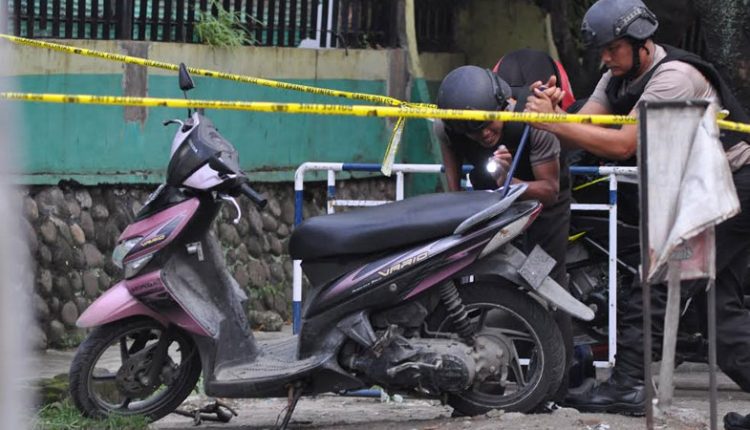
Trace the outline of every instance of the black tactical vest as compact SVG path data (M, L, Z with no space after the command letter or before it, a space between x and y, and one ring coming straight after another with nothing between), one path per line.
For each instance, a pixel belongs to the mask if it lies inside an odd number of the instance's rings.
M707 62L695 54L667 45L661 45L666 51L667 56L645 74L638 83L630 86L622 95L618 96L624 80L620 77L612 77L606 89L606 94L614 114L627 115L633 109L643 93L647 84L660 64L670 61L682 61L696 68L711 84L717 91L723 108L729 110L730 113L727 120L745 123L750 122L750 118L744 110L731 91L712 64ZM720 130L720 138L725 149L729 149L740 141L748 138L744 133L725 130Z

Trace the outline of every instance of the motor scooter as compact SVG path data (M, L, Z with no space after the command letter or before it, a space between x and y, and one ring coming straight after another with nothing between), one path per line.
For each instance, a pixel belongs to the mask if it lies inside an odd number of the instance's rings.
M123 269L124 277L87 308L76 324L92 330L77 351L70 370L70 389L74 404L86 416L101 417L110 414L143 414L154 421L174 411L194 388L201 374L206 395L225 398L287 397L291 400L281 427L287 426L300 396L378 386L389 392L441 399L462 414L475 415L494 409L528 412L547 399L563 378L565 354L561 335L550 312L555 307L587 321L594 313L547 276L555 262L538 247L527 256L509 243L530 225L542 208L536 200L518 201L526 186L512 186L507 193L488 191L428 194L380 206L311 218L296 227L288 245L291 258L300 259L310 286L303 305L300 334L287 338L260 342L255 340L246 315L247 296L228 270L212 225L223 204L231 203L242 216L236 199L243 195L262 208L267 199L253 189L240 167L237 152L203 113L189 112L189 119L166 121L177 126L164 184L155 191L120 237L112 258ZM185 66L180 67L180 88L186 92L194 86Z

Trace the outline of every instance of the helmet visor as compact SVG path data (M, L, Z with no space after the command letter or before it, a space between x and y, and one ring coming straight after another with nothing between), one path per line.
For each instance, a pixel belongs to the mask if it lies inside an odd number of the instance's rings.
M462 134L469 134L476 133L481 131L489 125L490 125L491 121L482 121L460 120L444 120L445 126L451 131Z

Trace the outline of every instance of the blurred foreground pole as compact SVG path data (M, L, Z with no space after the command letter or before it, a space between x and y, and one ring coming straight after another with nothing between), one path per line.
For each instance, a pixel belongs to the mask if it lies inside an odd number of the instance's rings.
M647 391L646 418L647 428L652 429L654 425L651 386L651 286L668 282L668 293L663 328L663 344L659 388L659 401L657 405L660 412L668 412L673 398L673 369L675 365L675 351L681 304L681 280L707 279L712 287L716 276L715 257L715 225L739 213L739 203L715 119L717 107L703 100L683 101L655 101L641 102L638 107L640 128L638 156L641 206L641 277L644 287L644 365ZM712 288L709 292L709 313L710 398L711 430L716 429L715 328L715 302L711 303L714 292Z
M23 384L28 384L27 373L23 364L28 361L31 353L26 347L24 333L28 333L30 324L34 324L28 298L32 287L29 266L27 246L20 223L20 203L19 194L13 189L10 170L19 165L11 144L15 144L12 129L14 123L10 103L0 103L0 351L0 429L28 429L28 389L23 389ZM0 58L8 58L7 44L0 44ZM4 7L0 11L0 22L6 20ZM0 62L0 77L4 75L4 62ZM13 90L6 87L9 81L6 77L3 81L4 90Z

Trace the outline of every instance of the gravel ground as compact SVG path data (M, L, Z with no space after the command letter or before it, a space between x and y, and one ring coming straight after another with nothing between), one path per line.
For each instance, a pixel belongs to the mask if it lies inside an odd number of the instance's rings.
M488 415L470 418L451 418L452 409L436 401L408 397L400 401L382 401L376 398L345 397L336 395L322 395L300 400L289 428L297 429L370 430L413 430L473 429L556 430L630 430L646 428L645 419L611 414L583 414L573 409L562 408L551 413L529 415L496 411ZM706 365L686 363L677 368L675 374L675 406L666 417L657 419L655 429L691 430L708 429L709 402L707 388L708 374ZM231 399L226 401L240 414L227 424L206 422L195 428L191 418L172 414L153 424L154 429L256 430L273 428L286 404L286 399ZM750 394L742 392L729 378L719 372L718 428L723 429L722 416L730 411L750 413ZM38 372L37 377L49 377L67 372L73 351L49 351L32 359L30 363ZM210 399L194 394L181 408L190 409L206 405ZM282 336L288 333L255 333L260 340ZM606 370L599 373L600 380L606 377Z
M505 413L496 411L484 416L451 418L451 407L443 406L437 401L406 398L402 402L384 401L374 398L345 397L334 395L323 395L313 398L303 398L299 403L289 428L298 429L327 429L352 430L365 428L375 430L408 430L471 429L560 430L567 429L594 430L635 429L646 428L645 418L629 417L612 414L583 414L574 409L562 408L548 414L535 414ZM286 403L286 399L228 400L240 415L227 424L204 422L199 428L205 429L244 430L272 429ZM693 430L708 429L709 403L705 392L677 391L675 405L665 417L657 418L655 428L660 429ZM738 392L721 392L719 404L719 428L723 428L721 419L728 411L739 411L750 412L750 395ZM158 429L180 429L192 427L192 419L172 414L153 425ZM203 405L206 399L195 396L182 406Z

